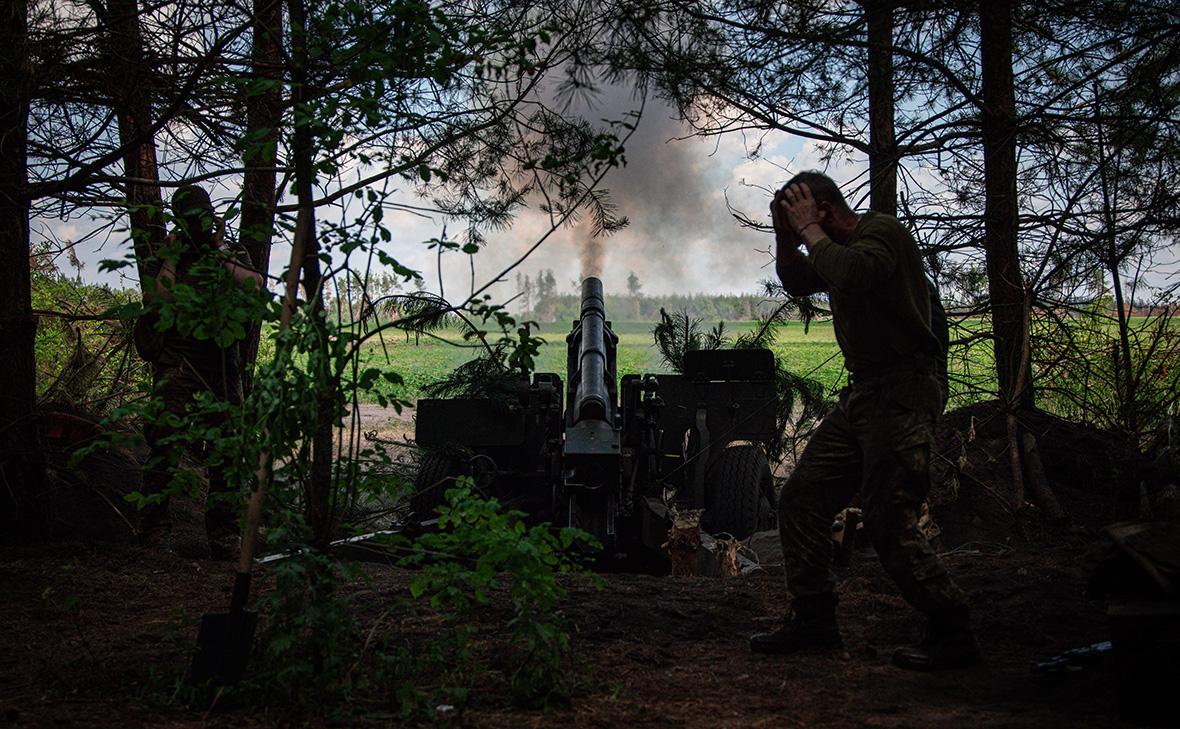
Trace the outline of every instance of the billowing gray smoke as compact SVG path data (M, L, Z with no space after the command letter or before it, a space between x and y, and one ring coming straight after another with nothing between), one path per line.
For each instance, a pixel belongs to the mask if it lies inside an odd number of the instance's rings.
M611 171L604 182L619 213L631 220L627 229L609 237L593 237L592 228L584 219L572 232L578 244L582 275L615 277L636 271L648 292L706 290L713 288L753 290L759 271L724 249L735 238L744 238L749 250L751 234L739 230L726 210L720 192L738 159L721 162L708 156L713 147L697 139L683 140L688 131L673 109L650 100L635 132L625 146L626 166ZM623 120L641 105L630 87L605 86L593 99L594 108L576 107L570 110L592 120ZM693 271L707 270L712 281L700 281ZM604 281L609 289L621 290L622 282Z

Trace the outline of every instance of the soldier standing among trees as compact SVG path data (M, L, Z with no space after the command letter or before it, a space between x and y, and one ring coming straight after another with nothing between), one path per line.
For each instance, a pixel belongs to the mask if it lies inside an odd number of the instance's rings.
M162 329L154 306L136 324L136 345L141 355L153 365L153 396L163 410L149 421L144 433L151 452L143 477L142 493L152 498L141 511L140 540L146 546L163 546L168 542L171 530L167 492L181 464L180 443L197 464L207 462L208 449L204 442L190 440L183 431L225 424L229 417L225 410L200 416L200 422L193 422L193 407L208 392L214 401L232 406L242 402L242 369L236 341L218 343L216 326L211 319L219 306L233 305L232 289L263 286L263 275L249 267L249 258L243 249L231 253L223 247L220 225L208 194L200 187L188 185L177 188L170 203L176 228L163 249L144 269L149 278L145 302L174 307L170 325ZM208 464L206 530L213 559L230 559L236 556L239 526L228 495L234 492L220 464Z
M944 344L931 318L942 311L926 279L915 239L894 217L870 211L860 216L850 209L834 181L819 172L803 172L776 193L770 207L776 236L776 269L786 291L795 297L828 291L835 333L849 372L849 385L812 437L780 496L779 520L788 587L794 598L786 624L775 632L752 636L751 647L756 652L786 654L809 648L842 648L837 621L830 529L834 516L859 493L869 534L880 559L907 601L929 619L926 635L920 644L895 651L892 662L903 668L934 669L970 666L981 658L965 598L916 524L928 487L929 456L935 423L944 403L939 362L945 362Z

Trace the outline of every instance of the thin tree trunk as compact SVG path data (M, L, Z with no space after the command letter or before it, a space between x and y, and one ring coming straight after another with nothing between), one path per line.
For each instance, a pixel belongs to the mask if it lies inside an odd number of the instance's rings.
M1107 167L1107 156L1105 134L1100 112L1096 104L1095 113L1100 187L1103 201L1103 212L1107 249L1105 259L1105 266L1111 278L1118 328L1120 357L1116 357L1116 387L1120 389L1119 418L1124 429L1137 445L1138 431L1138 421L1136 409L1136 383L1131 355L1129 323L1119 270L1122 259L1118 251L1115 228L1113 193Z
M140 31L139 10L136 0L108 0L108 20L107 49L111 62L112 89L121 145L127 146L124 156L125 177L150 181L145 184L126 183L125 193L129 214L131 236L141 281L144 277L144 265L163 243L166 233L162 199L158 183L159 177L155 140L150 132L152 124L148 92L150 87L142 62L145 55Z
M897 178L898 150L895 134L895 107L892 60L892 44L894 4L891 0L865 0L863 5L866 13L868 37L868 67L867 71L870 133L869 156L870 178L870 206L872 210L893 216L897 213Z
M294 159L296 191L301 212L307 211L310 226L303 263L303 281L306 297L311 301L322 336L322 359L324 370L316 374L320 377L312 442L312 459L308 498L308 520L313 532L314 543L325 548L331 537L331 485L334 456L333 436L337 390L333 374L328 368L328 346L325 314L321 289L323 276L320 266L318 238L315 229L314 202L314 142L309 121L301 118L307 113L303 106L307 94L308 72L308 53L306 45L307 21L303 0L288 0L292 45L292 99L295 115L292 149Z
M980 0L982 86L983 98L982 122L985 186L985 248L993 331L995 361L1001 400L1009 408L1031 408L1033 403L1031 381L1021 355L1027 334L1024 322L1025 288L1018 253L1018 217L1015 104L1012 58L1013 54L1012 26L1013 16L1013 0Z
M248 99L247 106L246 146L243 156L245 171L243 185L240 238L255 267L265 275L268 271L274 228L279 129L281 120L282 0L254 0L252 24L252 77L271 84ZM261 324L254 322L240 346L245 388L249 390L259 345Z
M0 541L21 541L42 536L44 527L41 496L43 490L44 464L35 418L35 341L36 321L32 312L30 283L29 204L27 185L27 131L30 89L26 51L28 0L4 0L0 12L0 89L0 373L0 493Z
M1025 494L1024 473L1025 469L1022 448L1021 423L1016 414L1019 409L1014 401L1009 400L1004 415L1004 421L1008 427L1008 462L1011 467L1012 485L1010 497L1013 514L1023 511ZM1024 378L1029 372L1029 358L1031 354L1031 343L1026 335L1024 341L1021 345L1021 358L1017 365L1016 383L1012 388L1012 392L1023 392L1025 385ZM1027 317L1031 307L1029 301L1025 301L1023 309L1025 314L1024 327L1025 334L1028 334L1029 322Z
M1111 279L1114 299L1117 315L1120 356L1117 369L1121 376L1120 420L1129 437L1137 443L1138 437L1137 390L1130 344L1130 328L1125 298L1119 274L1119 258L1116 252L1113 229L1108 233L1110 250L1107 266Z

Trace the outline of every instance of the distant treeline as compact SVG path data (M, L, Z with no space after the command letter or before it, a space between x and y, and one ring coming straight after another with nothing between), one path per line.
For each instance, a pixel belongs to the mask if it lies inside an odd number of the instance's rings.
M783 301L752 294L746 295L683 294L671 295L608 295L605 300L608 319L616 321L658 321L661 307L670 313L686 310L689 316L707 321L735 321L750 320L773 311ZM535 303L531 310L522 312L523 317L543 323L571 321L577 319L580 309L580 297L573 294L555 294Z
M772 312L783 301L756 294L727 295L697 294L646 295L642 293L642 284L635 273L631 272L625 282L627 294L606 294L607 317L615 321L658 321L661 308L671 313L686 311L690 317L706 320L742 321L754 319ZM578 318L580 310L580 295L576 293L562 293L558 291L558 283L552 269L544 269L531 276L519 272L516 278L517 296L511 307L519 316L542 323L571 321ZM574 281L571 288L578 290L578 282Z

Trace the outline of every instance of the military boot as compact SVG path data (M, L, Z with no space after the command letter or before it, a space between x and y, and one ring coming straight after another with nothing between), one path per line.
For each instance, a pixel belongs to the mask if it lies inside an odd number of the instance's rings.
M792 604L785 624L775 632L752 635L749 648L754 652L770 654L790 654L802 650L819 648L830 649L839 649L844 646L836 618L837 598L833 593L797 598Z
M970 626L966 611L947 618L931 620L923 638L917 645L898 648L891 658L895 666L910 670L935 670L965 668L977 664L981 659L980 646Z

